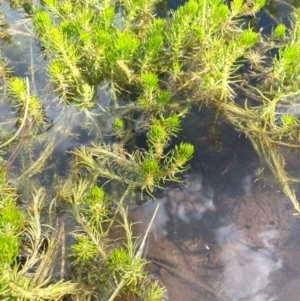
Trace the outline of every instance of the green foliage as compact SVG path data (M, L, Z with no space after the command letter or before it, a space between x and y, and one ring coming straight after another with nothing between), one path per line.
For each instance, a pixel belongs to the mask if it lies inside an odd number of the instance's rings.
M280 117L280 125L277 130L277 133L274 133L274 139L279 140L284 139L282 138L298 139L298 127L299 121L297 117L292 114L285 114Z
M75 265L87 265L87 263L94 262L99 253L99 251L97 247L92 240L88 237L84 235L76 235L75 240L76 238L76 242L71 246L72 252L72 256L70 257L74 259L74 261L73 261Z
M89 85L88 83L84 83L79 87L77 87L77 92L78 96L75 100L77 103L77 107L81 108L82 109L86 109L92 107L96 106L95 105L94 100L93 102L95 92L94 89L94 87Z
M154 92L153 91L158 89L158 76L155 74L148 72L141 74L141 83L143 90L144 88L145 94L149 93L150 95Z
M149 149L150 152L154 155L157 160L162 157L163 153L163 151L167 143L168 143L169 137L164 129L161 125L154 125L152 126L151 126L148 133L147 134L147 142Z
M164 151L169 141L169 137L178 130L179 121L177 117L170 118L159 122L157 119L156 124L151 126L147 135L147 140L148 150L143 152L137 151L130 155L120 146L108 147L104 145L95 145L89 148L82 147L71 152L74 156L73 168L78 169L85 168L93 174L104 177L110 180L115 180L126 184L134 189L139 188L147 191L151 196L155 188L161 188L160 181L179 181L176 175L188 169L187 162L191 159L194 150L193 146L187 143L182 143L164 155Z
M2 198L0 201L0 230L1 234L0 239L0 249L1 247L0 264L1 266L9 264L15 264L16 259L18 254L19 244L19 239L21 232L22 227L24 224L24 218L22 212L16 207L15 200L8 198Z
M77 285L73 283L62 280L52 284L52 274L50 264L54 258L54 246L55 234L51 238L50 231L47 240L47 248L42 247L43 240L42 233L42 227L40 223L40 209L45 195L43 191L39 190L33 197L32 204L26 209L33 214L24 214L16 205L16 200L11 198L1 198L0 203L0 230L1 234L0 239L1 254L0 257L0 281L1 285L0 289L0 293L2 300L57 300L68 294L74 294L77 289Z
M188 167L184 165L191 159L194 151L194 146L188 143L181 143L178 147L176 144L175 149L174 149L170 151L169 156L166 156L167 160L166 169L166 175L168 176L172 175L173 176L179 171L183 171L188 169Z
M35 9L34 14L35 14L35 18L33 20L33 24L38 31L40 32L44 32L50 29L53 25L49 14L44 11L40 9Z
M116 130L120 130L124 128L124 121L123 123L122 119L118 118L116 118L113 125Z
M150 301L159 301L165 299L166 289L161 286L158 282L159 281L151 282L151 283L149 287L146 291L141 294L141 300Z
M167 91L161 91L158 95L156 101L159 106L163 107L167 105L167 104L170 100L171 96L169 92Z
M102 225L105 221L109 220L110 207L111 205L108 199L104 197L104 191L100 188L95 186L91 188L83 200L83 204L85 204L88 206L86 208L84 207L81 208L80 213L84 215L87 220L87 224L92 228L102 227Z
M95 207L95 204L106 203L106 198L103 190L97 187L92 187L84 194L84 189L88 186L88 182L79 182L72 191L72 195L69 200L72 204L74 217L80 225L79 229L73 233L76 241L71 247L72 251L70 258L73 263L73 268L77 279L87 288L84 292L87 296L92 296L96 294L100 296L106 296L106 300L112 300L121 292L128 294L156 296L160 296L160 301L165 291L162 287L152 287L150 279L146 278L147 273L143 268L148 261L140 257L141 247L137 248L138 240L132 237L132 226L127 219L127 210L124 209L122 202L127 194L128 189L124 194L118 205L113 208L112 207L107 211L102 208ZM118 222L125 231L125 235L122 246L107 237L108 233L115 227L116 215L122 219ZM113 219L106 219L109 211L114 217ZM83 193L84 197L82 202L78 202ZM109 292L110 297L108 298L107 292ZM102 219L98 216L103 215Z
M143 267L148 261L141 259L131 258L129 254L125 249L121 248L114 248L110 254L110 256L107 261L107 267L110 272L118 281L125 280L126 285L128 288L128 290L137 291L137 284L142 283L145 279L145 273Z
M159 187L158 185L157 179L160 175L160 169L158 163L155 159L151 158L146 158L140 165L142 179L141 177L142 183L141 188L144 189L148 189L149 193L153 191L153 187Z
M8 80L7 87L7 92L8 96L12 101L13 105L18 109L22 116L24 116L26 109L25 111L29 90L28 92L29 87L27 87L26 80L18 77L12 77ZM35 95L31 95L28 101L28 109L27 116L33 120L38 127L44 124L45 112L41 103L39 99Z
M286 26L284 24L280 23L281 24L278 24L274 30L273 35L276 38L281 38L285 36L286 30Z
M229 87L225 82L233 72L237 69L234 63L257 40L257 34L249 30L243 31L238 28L236 18L244 13L253 14L260 9L265 1L254 1L246 7L239 1L232 2L231 10L220 0L206 2L190 0L170 14L169 18L164 19L156 18L154 12L156 1L146 1L138 4L132 1L122 3L104 2L100 11L94 2L89 2L84 5L78 0L75 4L70 1L59 2L54 0L44 1L45 8L34 9L33 23L41 42L45 48L44 52L50 58L49 69L50 81L54 83L62 101L68 101L77 94L75 86L85 83L96 85L106 79L110 81L112 95L116 96L120 94L125 85L130 85L130 89L134 90L136 83L140 83L142 91L139 104L149 109L154 102L160 103L163 108L169 101L167 95L162 91L155 102L156 95L151 96L153 92L158 92L160 84L158 79L161 74L168 72L169 76L180 83L187 75L183 70L193 57L199 57L203 51L209 51L214 56L219 53L229 52L221 61L220 67L214 65L214 73L227 72L221 86L223 97L227 98ZM226 39L221 43L224 47L224 51L217 51L213 41L222 38L224 30L233 36L232 45L227 45ZM198 72L204 72L203 79L210 71L209 65L216 63L208 58L199 61ZM237 53L232 52L235 47ZM51 65L55 63L57 67ZM46 11L50 10L51 14Z
M118 274L118 276L122 276L124 273L130 269L130 258L128 253L125 249L121 248L117 248L113 249L108 260L107 261L107 266L110 272L115 275Z
M162 19L156 16L156 0L95 1L45 0L37 7L32 7L32 25L47 64L45 68L50 85L38 87L35 79L42 68L36 68L29 45L20 43L16 53L30 52L30 81L17 77L8 77L4 58L0 58L0 69L6 93L16 111L20 125L14 134L7 134L16 124L15 119L8 130L1 125L1 137L13 136L0 145L2 149L18 140L6 163L1 162L0 221L0 249L5 251L0 254L0 282L5 284L0 289L0 297L13 300L62 300L67 296L76 300L88 300L99 297L111 301L121 292L139 296L143 300L162 300L165 290L155 281L149 280L144 269L147 261L142 258L144 243L133 237L132 226L127 219L127 212L122 203L129 190L153 195L156 189L163 189L166 182L181 182L181 175L187 170L195 148L191 144L183 142L172 146L172 137L177 137L182 119L194 104L206 105L222 113L233 126L249 138L262 161L279 181L285 194L290 198L296 211L300 213L300 207L291 183L295 182L286 171L284 157L276 145L298 149L300 136L297 102L300 84L300 9L292 13L291 28L280 23L269 37L254 31L250 22L255 22L254 16L264 4L265 0L244 1L234 0L227 5L221 0L189 0ZM51 209L69 208L77 225L73 234L74 242L67 251L68 258L72 263L73 282L65 282L62 275L58 282L53 274L58 251L56 243L61 245L64 239L58 234L64 231L56 228L60 219L51 211L48 228L41 224L41 210L46 194L31 178L41 172L45 184L53 178L63 187L51 201ZM46 171L59 163L51 156L67 138L76 139L80 133L94 143L71 150L72 158L71 171L67 170L66 179L60 179L56 172L49 177ZM16 179L26 187L30 186L28 215L23 216L15 204L16 190L4 181L10 166L22 147L24 151L20 161L22 174ZM50 127L45 126L47 94L51 87L59 102L49 106L57 113L52 131L46 132ZM96 183L110 181L116 195L120 189L127 189L121 200L105 193ZM109 236L116 223L121 226L125 234L118 244ZM138 149L133 135L144 135L147 143L146 149ZM244 92L251 105L235 94L240 91ZM279 53L269 60L270 50L277 48ZM103 98L113 98L115 103L111 106ZM7 26L1 17L0 26L3 30ZM24 262L17 267L18 255ZM48 247L42 247L46 239ZM62 271L66 263L61 262ZM21 142L27 139L24 147Z
M14 77L15 78L11 78L8 83L8 95L12 100L16 102L16 106L25 106L25 104L27 97L27 88L25 79Z

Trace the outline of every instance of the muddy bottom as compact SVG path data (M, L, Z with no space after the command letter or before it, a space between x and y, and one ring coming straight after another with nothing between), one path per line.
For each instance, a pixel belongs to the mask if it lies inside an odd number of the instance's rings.
M261 180L257 179L256 173L259 163L248 141L231 130L221 133L226 146L214 155L207 133L208 115L194 112L190 119L195 121L188 133L196 136L185 136L185 141L194 141L196 151L192 164L193 172L188 178L186 186L181 188L168 188L161 198L133 208L130 214L132 221L144 221L136 225L136 230L142 235L145 231L156 207L159 202L160 207L148 239L147 258L152 262L148 268L152 275L159 278L168 290L168 300L175 301L281 301L300 301L300 219L293 216L294 210L288 198L283 194L278 185L268 186ZM293 154L293 163L300 158L299 154Z
M238 198L223 198L215 199L213 188L202 187L202 177L193 174L193 178L185 189L169 189L163 198L142 205L132 211L132 219L137 220L143 220L143 224L138 224L139 232L143 234L158 202L160 207L148 241L147 258L153 262L149 266L150 273L158 277L168 289L168 299L173 301L194 300L208 301L217 300L243 300L260 301L281 300L298 301L300 290L300 219L291 216L293 211L288 199L282 193L265 189L261 183L254 184L252 191Z

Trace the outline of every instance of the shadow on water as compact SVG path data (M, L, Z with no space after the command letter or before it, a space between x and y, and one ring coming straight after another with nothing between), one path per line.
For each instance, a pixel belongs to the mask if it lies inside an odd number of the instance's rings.
M291 216L292 208L286 196L275 187L264 185L256 176L256 170L259 165L258 159L253 153L252 148L248 141L228 126L222 126L221 141L222 147L218 152L212 151L213 147L207 132L210 117L206 109L199 113L194 110L184 123L185 140L193 139L196 146L196 152L192 164L193 171L187 178L187 186L180 188L169 187L160 198L134 208L131 213L131 219L144 222L136 225L140 234L144 233L158 203L160 203L160 208L149 236L147 256L151 262L149 269L153 275L157 276L168 289L169 300L234 301L268 301L299 300L297 283L300 284L300 240L297 235L300 229L300 220Z

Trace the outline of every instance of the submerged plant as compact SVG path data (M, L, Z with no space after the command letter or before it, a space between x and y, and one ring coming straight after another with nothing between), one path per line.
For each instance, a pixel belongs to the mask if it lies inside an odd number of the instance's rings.
M83 147L71 152L75 157L72 167L75 169L80 168L85 168L88 172L98 176L104 177L110 180L115 180L128 185L133 189L140 188L152 194L155 188L162 188L160 183L168 181L179 181L178 174L188 169L187 162L191 159L194 149L192 145L188 143L182 143L164 155L164 151L169 141L169 136L162 125L153 125L150 129L147 138L148 150L142 152L138 150L131 154L124 149L122 145L94 145L89 148Z
M134 238L132 232L132 226L127 219L127 212L122 204L128 190L124 194L120 202L115 204L107 199L103 190L97 187L91 187L85 195L83 203L77 203L76 198L76 191L69 200L72 204L72 211L76 219L80 226L73 234L76 241L71 247L73 253L69 256L73 261L73 267L76 275L75 279L80 279L86 286L85 294L98 295L101 300L105 297L110 301L114 299L120 292L139 295L144 294L154 294L150 279L147 278L147 273L144 268L148 261L140 257L143 250L144 239L141 245L138 247L139 240ZM116 242L110 239L108 235L114 225L115 220L108 217L117 214L121 215L120 225L124 228L125 236L123 244L116 244ZM162 298L165 291L163 287L155 287L155 293ZM110 297L106 296L109 292Z
M58 281L53 282L52 275L53 267L52 267L55 256L56 241L57 239L55 232L52 236L46 234L47 230L42 230L40 211L42 207L43 199L45 195L41 189L33 197L33 203L27 209L33 213L26 216L16 205L16 200L9 198L1 198L0 203L1 208L0 215L0 228L1 232L0 243L2 252L0 257L1 283L0 295L3 300L57 300L68 294L75 294L79 288L77 284L61 279Z
M165 290L157 281L152 281L145 271L147 260L142 257L147 232L141 241L134 236L123 201L130 191L152 196L168 182L180 182L194 151L192 144L183 142L173 143L180 130L181 118L185 117L193 105L205 105L216 110L214 124L218 123L221 111L231 124L251 141L263 164L267 166L293 204L297 215L300 211L293 184L300 182L287 172L284 156L278 146L299 149L299 110L297 100L299 96L300 10L293 10L290 28L280 23L269 36L251 29L251 21L264 4L264 0L246 1L234 0L227 4L220 0L190 0L162 19L156 15L157 0L143 1L70 1L45 0L29 8L32 24L27 24L30 31L25 34L38 39L47 66L37 67L30 47L29 79L15 76L8 78L4 58L0 57L0 68L5 95L1 103L9 103L13 113L13 119L6 118L0 125L2 160L0 167L0 229L3 234L0 240L4 252L0 257L0 296L9 300L65 300L90 300L94 298L111 301L119 294L137 295L143 300L162 300ZM77 228L71 233L73 242L64 248L64 240L70 233L65 234L58 217L64 209L71 214ZM21 197L28 198L28 215L16 207L17 185L32 191ZM58 245L63 245L60 266L62 273L58 278L55 273ZM50 203L48 227L42 222L41 207ZM110 235L117 222L125 234L116 241ZM59 187L54 197L38 187L42 184ZM110 181L115 195L108 195L98 185ZM46 87L34 78L44 69L48 79ZM71 262L71 282L65 280L65 262ZM60 154L63 150L72 156L71 169ZM13 173L12 165L18 156L21 174ZM143 148L136 143L135 137L145 139ZM246 95L247 101L237 96L240 91ZM126 187L122 198L117 194ZM71 141L70 148L63 143L67 140ZM48 112L54 120L48 121ZM5 178L13 178L9 184ZM2 20L1 29L6 27ZM215 128L209 132L215 134Z

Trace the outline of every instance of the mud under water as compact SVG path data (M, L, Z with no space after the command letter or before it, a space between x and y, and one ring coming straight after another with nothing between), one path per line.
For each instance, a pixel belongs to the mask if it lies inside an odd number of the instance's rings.
M168 188L161 198L136 207L131 212L131 219L144 222L136 225L137 231L142 235L145 231L156 207L159 202L160 208L148 239L147 258L152 262L149 266L149 271L165 285L168 291L168 300L175 301L285 301L298 301L300 289L300 219L293 216L293 208L288 199L276 184L267 185L255 175L260 165L250 143L229 127L223 126L220 132L222 149L213 152L207 129L209 117L208 110L194 112L187 118L190 129L184 139L196 141L196 153L192 163L192 173L188 176L186 186L179 188ZM290 154L294 160L298 160L299 154Z

